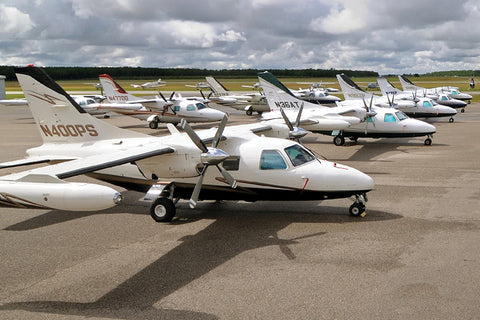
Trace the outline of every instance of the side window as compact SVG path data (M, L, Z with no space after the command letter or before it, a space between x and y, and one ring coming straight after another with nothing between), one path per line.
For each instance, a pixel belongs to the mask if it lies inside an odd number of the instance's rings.
M180 106L174 106L173 110L176 112L180 111Z
M392 114L387 113L386 115L385 113L384 121L387 122L396 122L396 119L394 115Z
M187 111L195 111L196 109L195 105L191 104L190 104L188 105L187 106Z
M285 160L284 160L279 151L275 150L263 150L261 155L260 164L260 169L263 170L282 169L286 169L287 167Z
M431 102L426 101L423 102L423 107L431 107L433 106L429 103Z
M375 117L368 117L366 121L369 122L373 122L371 123L375 122Z

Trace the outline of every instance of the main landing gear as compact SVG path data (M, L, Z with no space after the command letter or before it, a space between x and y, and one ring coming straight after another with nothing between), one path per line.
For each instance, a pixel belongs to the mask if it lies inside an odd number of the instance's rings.
M355 202L350 206L349 211L350 215L356 217L364 217L366 214L366 210L365 212L366 207L365 203L368 201L366 194L357 194L359 195L355 195Z
M174 184L172 183L167 185L153 185L147 193L144 199L146 201L150 201L154 200L150 207L150 213L152 218L157 222L170 222L174 217L176 213L176 208L175 206L179 199L173 200L174 188Z

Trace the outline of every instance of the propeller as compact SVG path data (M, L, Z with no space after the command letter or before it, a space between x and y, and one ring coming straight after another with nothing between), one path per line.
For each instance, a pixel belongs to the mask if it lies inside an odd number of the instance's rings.
M164 95L163 95L161 91L158 91L161 98L163 99L166 104L163 109L162 114L163 117L165 113L168 108L170 108L172 112L176 115L176 111L172 108L173 103L167 100ZM166 109L165 107L166 105Z
M373 96L372 94L371 97L369 105L367 107L367 104L364 98L363 99L364 106L366 110L366 114L364 118L365 124L365 133L367 133L368 119L372 117L375 117L377 113L376 112L372 110ZM375 123L376 122L372 121L373 126L375 127Z
M202 152L201 156L200 156L202 164L204 164L200 177L195 186L190 199L189 204L192 209L196 206L203 182L203 179L207 169L211 165L215 165L225 179L232 188L237 188L237 182L220 164L230 156L227 153L217 147L222 135L229 117L225 115L220 124L216 132L212 143L212 147L206 147L204 143L195 132L184 118L181 121L181 125L187 134L194 143Z
M298 127L301 119L301 117L303 110L303 104L302 104L299 109L296 119L293 125L285 113L283 109L284 108L280 108L280 111L283 118L290 131L289 132L289 138L299 142L299 139L305 136L308 132L302 128Z

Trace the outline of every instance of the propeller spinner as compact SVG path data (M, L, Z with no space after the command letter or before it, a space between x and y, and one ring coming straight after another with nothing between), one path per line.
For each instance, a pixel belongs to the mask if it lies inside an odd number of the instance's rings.
M212 143L212 147L206 147L204 143L191 127L185 119L181 119L181 125L190 138L194 143L202 152L201 156L200 156L202 164L204 164L200 177L195 186L189 202L190 207L193 208L196 206L203 182L203 179L207 169L211 165L215 165L225 179L232 188L237 188L237 182L220 164L230 156L227 153L217 147L218 144L221 138L228 119L228 115L225 115L220 124L217 130Z

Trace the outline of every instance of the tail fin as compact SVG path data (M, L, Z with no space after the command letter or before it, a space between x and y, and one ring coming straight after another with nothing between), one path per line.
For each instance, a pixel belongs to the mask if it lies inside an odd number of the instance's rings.
M6 98L6 92L5 81L6 77L4 75L0 75L0 100L5 100Z
M131 137L143 137L143 134L118 128L91 116L80 107L71 96L66 93L59 85L48 76L42 68L34 67L24 67L22 68L15 68L17 78L22 88L44 143L61 143L94 141L108 139L115 139Z
M425 89L414 84L409 79L402 75L399 75L398 77L404 91L410 91L423 90Z
M141 98L132 95L128 93L116 82L107 74L103 74L98 76L101 84L103 88L108 101L112 103L122 103L136 101L141 100Z
M354 100L370 98L371 96L372 95L367 93L363 90L348 77L344 74L337 74L336 76L341 88L343 94L345 98L345 100Z
M207 76L205 79L208 84L213 92L216 96L221 96L230 95L229 90L227 89L219 82L212 76Z
M382 77L378 77L377 80L377 82L383 95L394 95L401 94L404 92L394 87L386 78Z
M265 71L265 72L258 73L259 83L262 88L266 98L271 111L277 111L281 108L286 109L299 109L303 105L305 109L312 108L319 108L323 107L317 104L313 104L303 100L299 99L293 95L291 91L280 82L274 75L269 72Z

